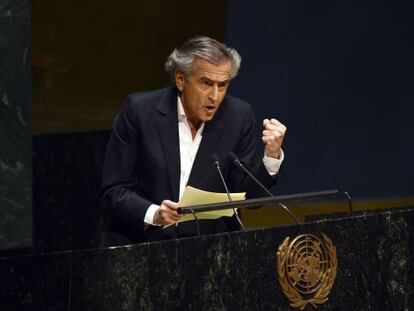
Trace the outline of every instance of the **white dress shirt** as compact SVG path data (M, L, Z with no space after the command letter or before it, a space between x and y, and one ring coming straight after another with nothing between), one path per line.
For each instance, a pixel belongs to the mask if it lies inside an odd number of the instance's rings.
M197 132L193 140L191 130L180 98L178 95L177 100L178 123L179 137L180 161L181 166L180 179L179 199L183 194L189 179L193 164L201 142L205 123L203 122ZM284 154L282 150L279 159L274 158L264 155L263 162L265 167L270 174L273 175L277 174L284 158ZM144 224L153 225L153 221L154 217L160 205L153 204L148 207L144 220Z

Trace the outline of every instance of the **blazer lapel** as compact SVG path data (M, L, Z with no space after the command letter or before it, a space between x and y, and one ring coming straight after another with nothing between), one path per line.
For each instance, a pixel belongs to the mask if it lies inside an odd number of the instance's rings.
M177 91L173 88L171 88L164 98L159 104L157 108L158 113L157 124L157 128L161 143L167 168L171 194L171 200L177 202L179 198L180 163L179 139L178 128L177 105Z
M198 185L199 182L204 173L204 170L210 166L213 171L214 169L211 158L212 153L217 153L220 149L220 142L223 136L224 130L224 122L222 117L225 107L225 102L223 102L219 110L211 121L205 123L205 127L203 131L203 135L201 143L195 159L193 165L191 173L189 178L188 185Z

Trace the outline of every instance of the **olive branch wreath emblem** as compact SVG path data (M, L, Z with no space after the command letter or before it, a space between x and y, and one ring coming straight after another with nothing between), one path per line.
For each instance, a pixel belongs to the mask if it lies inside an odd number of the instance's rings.
M327 252L328 263L328 267L324 272L320 279L321 280L319 288L314 292L313 296L305 298L299 292L289 281L286 271L287 266L286 263L290 255L288 251L293 242L289 244L290 239L288 236L279 247L277 253L277 272L280 285L284 293L291 302L291 306L295 308L299 308L302 310L309 304L315 307L326 302L329 298L328 297L334 283L337 271L337 261L336 248L328 237L324 234L322 234ZM302 235L295 239L311 236L319 240L319 239L312 235Z

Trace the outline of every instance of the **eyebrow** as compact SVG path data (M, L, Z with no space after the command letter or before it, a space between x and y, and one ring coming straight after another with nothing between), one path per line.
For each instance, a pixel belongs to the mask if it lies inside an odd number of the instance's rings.
M218 84L229 83L230 80L232 80L228 78L228 79L221 81L216 81L209 78L205 76L203 76L199 79L202 80L206 80L210 82L216 83L217 82Z

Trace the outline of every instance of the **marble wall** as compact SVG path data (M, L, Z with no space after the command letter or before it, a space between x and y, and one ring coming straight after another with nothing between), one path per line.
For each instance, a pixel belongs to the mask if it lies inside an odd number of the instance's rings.
M0 0L0 249L21 248L30 246L32 241L31 177L31 61L30 56L31 40L30 31L31 25L30 0Z

